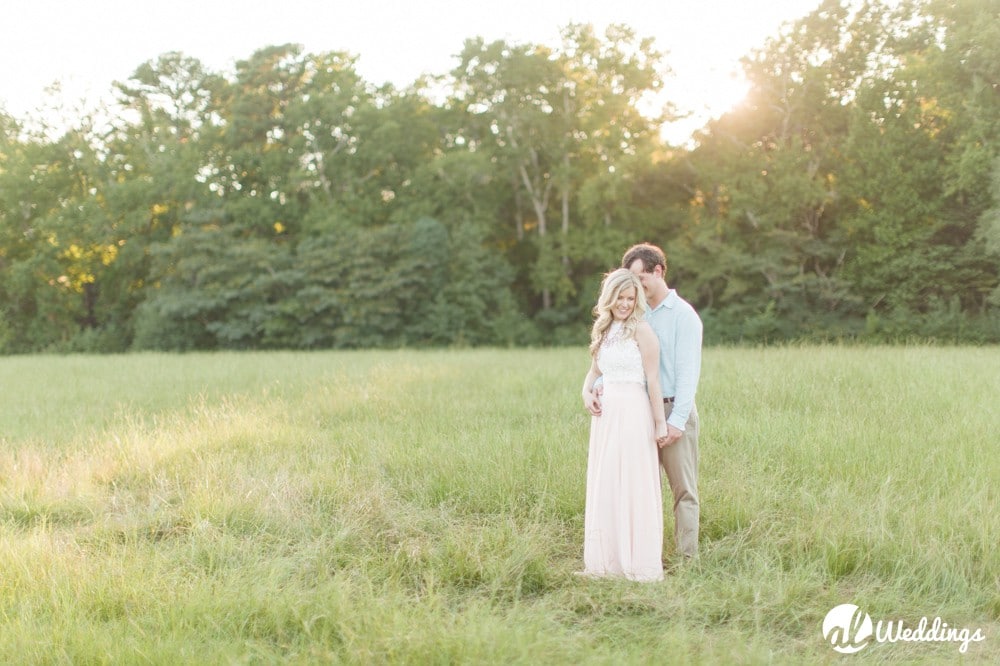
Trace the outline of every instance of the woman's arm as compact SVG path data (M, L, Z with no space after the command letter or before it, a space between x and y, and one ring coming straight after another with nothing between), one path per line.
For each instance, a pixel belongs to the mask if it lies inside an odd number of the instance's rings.
M662 446L661 441L668 433L664 412L662 391L660 386L659 367L659 341L655 333L649 324L645 321L639 323L636 332L636 338L641 356L646 382L647 393L651 407L657 444Z
M585 378L582 389L582 396L585 408L594 416L601 416L601 411L600 398L599 394L594 391L594 384L597 379L602 374L597 365L596 359L593 359L589 370Z

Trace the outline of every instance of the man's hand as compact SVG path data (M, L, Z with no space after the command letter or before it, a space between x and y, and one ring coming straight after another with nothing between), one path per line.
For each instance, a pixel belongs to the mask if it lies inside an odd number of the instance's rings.
M667 423L667 434L663 437L657 439L657 445L661 448L675 444L683 435L683 431Z
M585 408L594 416L601 416L602 411L600 399L601 395L601 389L600 387L595 390L584 392L583 399Z

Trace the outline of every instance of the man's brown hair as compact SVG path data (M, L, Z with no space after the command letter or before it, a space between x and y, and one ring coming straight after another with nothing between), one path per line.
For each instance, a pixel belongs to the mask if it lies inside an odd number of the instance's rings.
M647 243L642 243L633 246L627 250L622 259L622 268L629 268L637 259L641 259L643 263L643 272L648 273L652 273L657 265L662 266L664 277L667 272L667 265L664 252L657 246Z

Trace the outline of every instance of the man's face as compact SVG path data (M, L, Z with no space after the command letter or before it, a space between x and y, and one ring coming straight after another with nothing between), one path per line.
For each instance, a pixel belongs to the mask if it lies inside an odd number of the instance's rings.
M656 268L653 273L648 273L644 272L644 265L642 259L637 259L627 268L638 277L648 301L652 297L653 281L656 275Z

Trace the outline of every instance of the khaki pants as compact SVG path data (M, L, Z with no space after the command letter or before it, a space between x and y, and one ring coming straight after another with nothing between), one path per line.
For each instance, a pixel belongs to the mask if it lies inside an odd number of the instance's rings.
M675 543L677 552L687 557L697 556L699 525L699 500L697 488L698 448L699 421L696 407L693 407L681 438L672 445L659 449L660 463L666 474L673 497L673 505L675 524L674 531ZM665 404L664 409L667 419L672 412L673 404Z

